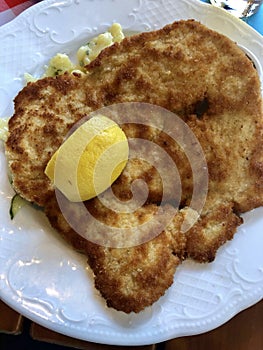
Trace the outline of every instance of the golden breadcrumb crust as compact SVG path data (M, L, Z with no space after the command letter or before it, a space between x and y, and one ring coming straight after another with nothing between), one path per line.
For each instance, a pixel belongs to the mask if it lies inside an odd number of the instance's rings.
M218 248L227 240L231 239L242 221L238 215L263 204L263 172L262 101L258 74L251 61L233 41L193 20L175 22L159 30L128 37L106 49L87 67L88 73L86 77L66 75L43 79L27 85L15 99L15 113L9 122L9 137L6 144L6 152L12 174L14 189L28 200L43 206L52 225L76 249L84 252L95 275L95 284L109 306L127 312L143 310L163 295L172 282L176 266L184 259L190 257L202 262L213 261ZM183 150L165 131L168 127L161 123L157 129L147 126L120 123L128 138L142 138L158 144L176 163L182 185L182 194L169 190L175 185L172 181L167 183L168 189L164 194L162 181L155 167L140 159L131 159L121 175L112 186L113 192L122 200L132 199L131 185L135 179L142 179L148 184L149 194L143 208L135 212L128 218L100 205L97 198L84 204L95 217L109 225L134 225L153 216L162 199L169 203L163 209L163 218L176 201L180 201L180 209L160 235L146 243L132 248L109 248L95 244L78 235L64 219L57 205L52 185L44 173L47 162L63 141L74 124L99 108L123 102L143 102L157 105L177 114L192 130L203 148L208 168L209 181L207 198L199 219L189 231L183 234L180 229L182 221L189 209L193 191L193 176L191 166ZM96 226L87 225L86 229L96 233ZM162 158L158 159L160 166L164 166ZM72 210L72 215L77 217L77 213Z
M158 236L143 244L131 247L117 248L106 247L95 243L82 237L71 228L59 209L56 199L54 198L46 206L45 211L53 227L58 230L75 249L84 253L87 255L89 264L95 275L95 285L100 291L109 306L127 313L132 312L138 312L159 299L173 282L174 275L176 268L180 263L185 253L186 239L185 235L179 229L185 214L178 213L165 229ZM96 218L104 221L110 226L118 225L120 227L127 224L127 215L116 214L113 217L112 213L105 209L97 198L86 203L88 209ZM154 220L158 207L155 205L148 205L141 208L129 216L132 225L141 225L149 219ZM88 230L94 232L94 235L100 235L100 228L95 224L84 222ZM161 211L161 220L167 219L168 212L173 208L166 206ZM71 216L76 216L76 220L82 221L78 211L74 212L74 209L70 208ZM135 232L140 235L140 228Z

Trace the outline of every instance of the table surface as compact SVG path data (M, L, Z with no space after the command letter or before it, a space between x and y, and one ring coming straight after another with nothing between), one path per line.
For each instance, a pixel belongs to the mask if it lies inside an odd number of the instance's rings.
M256 30L263 35L263 5L262 5L257 12L257 13L250 17L246 19L244 19L244 21ZM200 0L206 3L209 3L209 0Z
M200 335L177 338L164 343L138 347L126 347L127 349L148 350L220 350L248 350L253 349L258 350L263 349L263 299L262 301L238 314L232 319L220 327L214 330ZM73 348L82 349L103 350L124 349L125 347L110 346L95 344L71 338L46 329L31 321L25 318L0 301L0 350L19 349L24 349L28 350L36 347L40 350L59 350ZM31 0L27 1L19 0L0 0L0 26L10 21L27 8L39 1ZM263 35L263 5L260 10L253 16L245 21ZM209 2L207 0L200 1Z

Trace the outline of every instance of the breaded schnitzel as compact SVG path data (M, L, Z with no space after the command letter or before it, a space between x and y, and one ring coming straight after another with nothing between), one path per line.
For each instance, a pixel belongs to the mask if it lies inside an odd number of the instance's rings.
M172 284L175 271L185 253L186 237L179 229L183 219L183 213L177 214L169 225L154 239L140 245L124 248L113 248L100 245L82 237L74 231L62 214L55 197L46 206L45 211L53 227L57 229L75 249L87 255L89 264L95 273L95 284L107 302L108 306L128 313L132 311L138 312L150 305L161 297L167 288ZM143 206L130 215L126 214L113 213L103 206L99 199L95 199L85 202L87 209L98 219L110 226L122 227L127 225L135 227L137 236L140 234L140 226L148 220L151 220L151 227L160 226L162 221L166 220L170 211L175 209L168 205L162 208L158 221L154 220L156 213L159 208L153 204ZM89 235L103 235L97 221L86 220L82 218L78 210L73 209L78 207L71 203L68 208L71 218L81 223L81 229L87 230ZM67 202L66 198L61 199Z
M6 144L6 152L13 178L14 189L23 197L44 207L51 224L77 249L84 251L95 274L95 284L110 305L119 310L138 312L158 299L172 282L173 272L182 258L191 257L199 261L210 261L214 259L218 247L233 236L237 227L242 221L237 215L263 204L263 171L262 104L259 78L253 64L231 40L194 21L179 21L154 32L143 33L126 39L104 50L88 67L88 73L86 77L66 75L43 79L27 85L15 98L15 113L9 123L9 137ZM193 227L182 236L180 224L191 203L193 188L193 176L191 166L183 150L165 130L169 130L169 125L161 125L154 129L148 125L120 124L128 138L143 138L160 146L176 162L182 185L182 194L178 199L176 192L167 190L164 200L171 203L163 209L164 213L179 199L181 208L159 236L141 246L130 248L106 248L89 242L77 234L63 218L55 199L54 190L44 172L47 162L63 141L68 132L74 124L94 111L109 105L128 102L141 102L160 106L178 115L192 130L203 148L208 168L209 182L207 199L199 219ZM162 182L155 167L137 159L129 161L124 171L111 188L121 200L131 199L130 186L135 179L142 179L148 184L149 194L141 213L135 211L125 222L131 225L152 215L163 198ZM114 222L121 227L124 219L98 204L98 198L84 203L99 220L104 220L109 226ZM168 182L168 187L176 184Z
M86 209L99 221L86 220L84 212L82 217L78 208L74 203L63 204L63 215L54 196L45 207L45 212L54 228L77 250L87 255L89 264L95 275L95 286L106 300L108 306L127 313L132 312L139 312L159 299L173 282L174 275L176 268L185 257L187 248L191 248L191 244L203 245L207 241L205 237L207 233L211 236L211 225L214 232L207 245L199 247L206 253L213 249L212 255L225 239L231 239L236 228L242 221L233 213L231 206L218 208L199 220L189 232L189 236L194 237L187 243L187 236L180 230L189 208L182 209L174 215L172 221L154 238L142 244L129 247L119 248L109 247L93 243L90 239L85 239L73 230L64 216L70 215L70 224L74 220L79 223L78 231L86 230L88 238L97 234L100 238L104 234L97 222L102 220L108 228L113 226L122 227L133 227L137 229L133 233L136 237L142 234L141 225L149 220L151 224L149 230L150 234L166 221L170 213L174 211L173 207L168 204L160 208L156 205L152 204L145 205L131 214L122 214L114 212L105 207L98 198L85 202ZM157 209L161 211L157 219L155 219ZM62 194L60 200L69 202ZM204 256L209 261L210 256Z

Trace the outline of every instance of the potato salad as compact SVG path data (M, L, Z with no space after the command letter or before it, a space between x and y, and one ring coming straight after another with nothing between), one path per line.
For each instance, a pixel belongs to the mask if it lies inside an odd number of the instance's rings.
M76 55L77 62L74 64L66 53L59 53L52 57L45 69L45 74L40 78L49 77L54 77L63 74L67 72L71 73L76 72L80 74L85 74L86 72L85 66L86 66L98 56L103 49L110 46L116 42L123 40L124 36L121 25L119 23L115 23L104 33L100 34L79 48ZM27 83L36 81L38 79L27 73L25 75L25 79Z

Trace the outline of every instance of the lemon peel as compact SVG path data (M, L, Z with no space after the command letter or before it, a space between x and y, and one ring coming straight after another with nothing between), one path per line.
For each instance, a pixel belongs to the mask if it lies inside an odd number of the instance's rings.
M77 202L88 200L98 195L106 190L119 176L127 163L129 151L128 142L126 136L120 127L113 120L101 115L92 118L85 122L71 134L54 154L46 166L45 173L53 183L70 201Z

